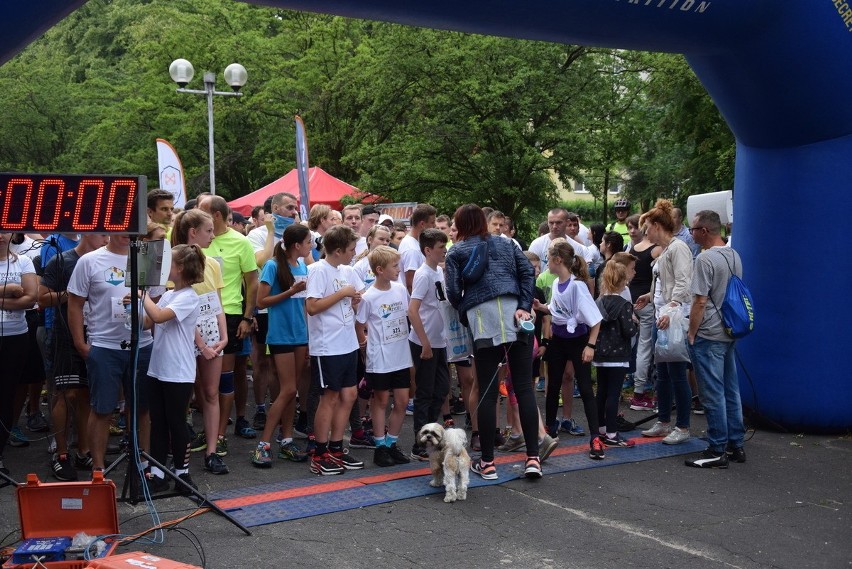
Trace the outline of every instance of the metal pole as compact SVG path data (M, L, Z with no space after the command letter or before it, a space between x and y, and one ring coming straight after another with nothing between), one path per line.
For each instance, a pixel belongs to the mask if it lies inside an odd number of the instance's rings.
M215 86L215 74L207 71L204 75L204 81L207 99L208 119L209 167L210 191L212 195L216 195L215 186L215 169L214 146L213 102L213 98Z

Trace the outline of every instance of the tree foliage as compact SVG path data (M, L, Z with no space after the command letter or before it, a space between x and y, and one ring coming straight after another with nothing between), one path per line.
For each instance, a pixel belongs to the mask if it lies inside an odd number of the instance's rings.
M714 106L681 57L479 36L265 8L227 0L91 0L0 69L0 170L131 173L157 178L155 138L167 138L177 149L185 166L190 194L208 189L206 101L201 97L176 93L167 71L171 61L182 56L194 64L197 78L188 86L198 88L204 71L216 71L219 90L227 89L220 74L231 61L243 63L250 75L242 98L214 98L215 149L217 192L231 198L244 195L288 172L295 164L293 114L300 113L307 125L311 163L359 187L397 201L429 201L446 213L469 201L498 208L530 228L556 200L554 180L584 179L597 197L606 198L605 178L626 180L628 194L645 202L658 195L680 196L731 186L734 141Z

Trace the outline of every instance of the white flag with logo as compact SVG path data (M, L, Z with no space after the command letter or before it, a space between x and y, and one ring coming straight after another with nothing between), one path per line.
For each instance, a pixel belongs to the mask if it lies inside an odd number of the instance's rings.
M174 196L174 207L184 208L186 201L186 196L183 167L175 149L167 140L156 138L159 170L159 185L160 189L169 190Z

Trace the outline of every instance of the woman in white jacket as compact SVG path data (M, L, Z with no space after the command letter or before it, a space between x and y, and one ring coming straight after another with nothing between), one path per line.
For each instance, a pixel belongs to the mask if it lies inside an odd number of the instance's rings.
M670 326L669 317L660 313L662 306L678 307L686 317L689 313L690 291L692 272L692 254L688 245L674 236L673 206L669 200L659 199L653 208L641 216L639 225L644 228L649 240L663 248L663 253L657 258L651 292L637 298L636 307L640 310L651 301L651 295L655 294L654 301L657 319L656 326L659 331L666 331ZM691 390L687 378L687 361L657 364L657 394L659 418L651 429L643 431L643 435L653 437L662 436L664 444L677 444L687 441L690 437ZM676 425L671 426L671 411L673 399L677 406Z

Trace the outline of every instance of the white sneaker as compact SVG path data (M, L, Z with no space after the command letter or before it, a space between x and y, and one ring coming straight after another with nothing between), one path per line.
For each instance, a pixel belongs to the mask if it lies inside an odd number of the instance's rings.
M649 437L663 437L669 435L672 431L672 426L668 423L664 423L657 421L650 429L644 430L640 433L644 436Z
M689 429L683 429L676 427L662 440L663 444L673 445L682 443L690 439L691 435Z

